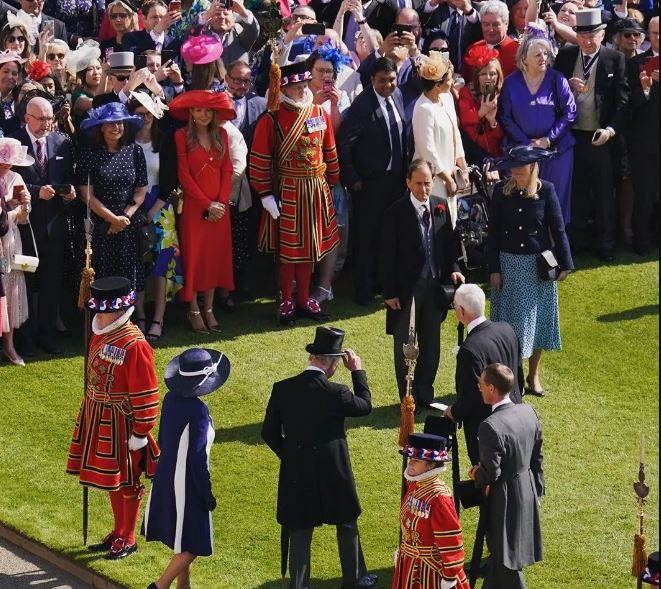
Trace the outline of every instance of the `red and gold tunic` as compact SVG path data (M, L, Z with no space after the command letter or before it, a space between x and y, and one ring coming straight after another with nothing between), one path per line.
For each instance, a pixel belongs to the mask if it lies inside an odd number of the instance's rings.
M392 587L392 589L441 589L442 579L450 582L456 579L456 589L469 589L469 584L463 569L464 555L462 531L449 488L437 475L418 482L409 482L407 490L401 505L400 514L402 541L399 547Z
M158 382L154 366L153 350L140 331L135 325L128 321L119 328L106 334L92 336L89 349L87 389L79 411L70 446L67 464L67 473L79 476L80 483L107 490L112 490L136 484L128 442L131 435L148 438L148 443L144 450L146 457L144 469L147 477L154 476L160 451L151 433L157 419L159 401Z
M279 220L279 249L281 261L290 262L317 262L339 244L339 234L329 185L333 186L339 182L339 167L334 136L330 118L320 106L313 105L299 109L282 103L278 114L279 150L278 167L279 185L274 188L272 170L275 147L274 113L267 113L257 123L249 159L249 175L251 186L262 197L275 194L280 197L281 213ZM259 231L258 246L261 251L272 253L276 250L276 223L267 212L263 210Z

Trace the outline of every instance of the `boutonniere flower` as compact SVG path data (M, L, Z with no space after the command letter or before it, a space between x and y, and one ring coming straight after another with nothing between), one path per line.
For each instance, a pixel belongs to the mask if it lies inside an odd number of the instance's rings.
M440 203L435 206L434 213L436 216L440 216L442 214L446 212L446 208L445 204L441 203Z

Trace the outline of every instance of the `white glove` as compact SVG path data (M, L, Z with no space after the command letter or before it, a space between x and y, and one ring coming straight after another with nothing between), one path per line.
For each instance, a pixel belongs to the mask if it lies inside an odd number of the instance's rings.
M457 582L457 580L455 579L451 581L448 581L442 578L441 583L441 589L451 589L455 587Z
M261 198L262 206L271 216L275 220L279 219L280 213L278 203L273 195L269 195Z
M146 437L138 437L132 434L129 440L129 450L133 451L140 450L148 444L148 441Z

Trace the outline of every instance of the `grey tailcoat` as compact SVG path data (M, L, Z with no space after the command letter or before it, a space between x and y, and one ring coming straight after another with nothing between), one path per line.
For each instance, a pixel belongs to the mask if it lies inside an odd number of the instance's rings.
M509 403L500 406L479 425L480 467L477 472L476 481L481 487L492 486L489 498L489 518L487 534L491 556L511 570L519 570L528 565L539 561L543 558L539 503L544 491L542 440L542 429L536 413L530 405Z

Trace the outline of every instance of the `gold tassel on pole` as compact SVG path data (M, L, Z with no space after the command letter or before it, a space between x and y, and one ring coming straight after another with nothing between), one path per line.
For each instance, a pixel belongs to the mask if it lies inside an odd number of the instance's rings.
M644 439L643 435L640 436L640 454L638 480L633 484L638 508L637 516L638 530L634 537L634 541L632 565L631 574L638 579L647 566L647 560L646 539L643 526L644 516L644 508L649 491L649 486L645 484L645 475L644 468L645 462Z
M404 360L407 367L406 384L406 393L401 402L401 417L399 435L399 446L403 448L408 444L409 435L414 432L415 422L415 403L411 393L417 359L419 352L415 342L416 338L415 309L415 297L412 298L409 320L409 333L407 343L403 344L403 350Z

